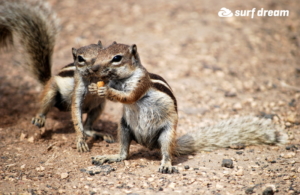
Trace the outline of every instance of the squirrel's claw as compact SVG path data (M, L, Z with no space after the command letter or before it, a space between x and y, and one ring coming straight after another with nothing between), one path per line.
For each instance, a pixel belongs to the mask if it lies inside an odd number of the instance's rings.
M39 128L44 127L46 118L44 115L39 115L37 116L32 118L31 123L39 127Z
M178 173L178 169L174 168L176 167L170 166L160 166L159 170L157 171L164 174L167 174Z
M83 139L85 138L81 138L77 139L77 151L80 152L88 152L89 150L89 148L85 140Z

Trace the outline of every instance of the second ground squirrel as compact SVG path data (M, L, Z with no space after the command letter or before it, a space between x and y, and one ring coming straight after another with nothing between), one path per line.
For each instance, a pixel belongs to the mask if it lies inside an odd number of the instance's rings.
M4 1L0 3L0 46L5 47L13 44L17 39L20 43L20 47L23 49L20 64L26 69L44 86L39 102L39 109L36 115L32 120L33 124L42 128L45 124L47 114L52 107L56 107L61 111L71 111L72 98L78 104L72 107L74 112L72 112L75 120L75 128L77 135L76 142L78 151L89 151L88 147L84 139L85 135L97 137L101 137L108 142L113 142L113 137L107 134L94 131L92 129L93 122L98 118L105 104L105 99L98 97L91 98L88 94L83 102L82 99L87 91L82 90L82 85L88 85L86 77L91 71L83 71L91 68L94 61L92 61L98 54L98 49L101 48L101 44L93 44L89 46L83 47L77 50L73 48L73 54L75 61L75 66L73 62L62 68L56 76L51 74L53 48L54 48L56 36L59 29L57 19L50 7L47 3L39 1L26 2L17 0L15 1ZM84 127L78 117L83 113L87 113L87 117ZM80 88L74 94L74 87ZM84 62L80 62L81 58Z

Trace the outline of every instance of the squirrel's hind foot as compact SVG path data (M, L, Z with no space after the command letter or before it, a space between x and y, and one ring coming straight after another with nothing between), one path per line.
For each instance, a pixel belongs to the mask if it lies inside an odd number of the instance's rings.
M38 128L44 127L46 118L45 115L39 114L41 115L37 115L37 116L32 118L31 123L34 124L34 125L40 127Z
M166 163L161 165L159 168L158 172L166 174L178 173L179 172L177 168L171 165L171 161L170 163Z

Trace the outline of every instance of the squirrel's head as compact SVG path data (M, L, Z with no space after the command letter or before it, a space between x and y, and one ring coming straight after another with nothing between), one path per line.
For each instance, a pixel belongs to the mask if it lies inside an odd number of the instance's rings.
M72 52L74 61L74 65L76 66L77 71L79 71L81 75L86 76L96 73L92 70L95 68L94 65L99 52L103 47L100 40L99 42L98 40L98 44L93 44L79 48L79 49L72 48Z
M131 46L114 42L114 43L109 46L108 47L101 50L99 50L98 56L95 63L95 66L98 66L97 75L101 77L103 80L112 79L112 80L117 79L124 79L130 77L134 72L137 66L140 66L140 61L136 45L131 45Z

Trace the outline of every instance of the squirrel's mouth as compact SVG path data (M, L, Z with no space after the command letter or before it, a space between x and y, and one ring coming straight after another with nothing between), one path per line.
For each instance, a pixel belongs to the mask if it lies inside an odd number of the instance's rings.
M94 71L90 69L86 69L86 70L81 71L81 75L86 76L97 76L97 75Z
M110 79L108 80L118 79L118 75L117 75L116 71L112 70L103 70L105 71L101 71L100 75L99 75L101 79L105 80Z

